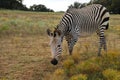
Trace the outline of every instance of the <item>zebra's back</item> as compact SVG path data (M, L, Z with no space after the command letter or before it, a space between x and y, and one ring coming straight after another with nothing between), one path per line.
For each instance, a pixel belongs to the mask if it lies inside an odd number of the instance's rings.
M72 15L73 23L73 25L72 25L74 28L75 32L79 35L83 36L89 34L91 34L95 32L101 28L102 27L106 29L108 28L109 20L109 13L106 8L99 4L92 4L94 5L90 5L86 7L79 9L69 9L68 8L67 13Z

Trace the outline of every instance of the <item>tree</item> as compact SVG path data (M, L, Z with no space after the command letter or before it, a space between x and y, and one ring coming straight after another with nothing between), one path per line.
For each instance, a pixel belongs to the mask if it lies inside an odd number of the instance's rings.
M27 7L26 6L22 4L22 0L0 0L0 8L7 9L12 9L23 10L27 10Z
M36 11L45 12L55 12L53 10L48 8L44 5L41 4L37 5L34 4L34 5L30 7L31 12L32 11Z
M22 3L24 1L22 0L16 0L20 3Z
M84 7L88 4L84 3L83 4L78 2L74 2L74 4L72 4L69 6L67 7L70 8L76 8L76 9Z
M111 8L111 12L112 11L117 14L117 13L120 14L120 0L112 0Z
M93 4L91 3L96 4L100 4L104 6L108 9L109 12L117 14L120 14L120 4L119 6L120 0L91 0L89 4Z

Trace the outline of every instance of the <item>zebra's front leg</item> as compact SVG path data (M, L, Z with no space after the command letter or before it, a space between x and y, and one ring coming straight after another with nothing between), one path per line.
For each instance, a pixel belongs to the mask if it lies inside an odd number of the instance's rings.
M73 39L69 41L68 40L68 44L69 54L72 55L73 50L74 46L77 41L77 39Z
M70 47L72 46L68 46L69 51L69 55L72 55L73 49L74 46Z
M102 45L101 41L102 43L101 39L100 39L98 52L98 56L101 56L101 54Z

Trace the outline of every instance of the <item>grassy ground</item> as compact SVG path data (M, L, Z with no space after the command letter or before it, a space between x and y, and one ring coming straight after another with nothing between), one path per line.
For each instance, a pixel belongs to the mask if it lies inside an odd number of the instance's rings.
M64 52L63 50L62 58L57 66L53 66L50 62L51 58L50 48L48 44L49 43L49 39L46 34L46 29L49 28L53 29L59 22L61 17L62 17L63 13L39 13L33 12L13 11L9 11L3 10L1 11L0 12L0 80L71 80L120 80L120 75L118 75L120 72L120 15L111 15L110 22L110 26L108 31L106 31L106 36L107 40L108 50L107 56L104 54L106 54L103 50L103 57L99 58L97 56L98 42L98 38L95 34L90 37L85 38L81 38L75 46L73 54L73 56L68 56L68 52L66 43L64 40L63 45ZM112 76L117 75L117 79L116 79Z

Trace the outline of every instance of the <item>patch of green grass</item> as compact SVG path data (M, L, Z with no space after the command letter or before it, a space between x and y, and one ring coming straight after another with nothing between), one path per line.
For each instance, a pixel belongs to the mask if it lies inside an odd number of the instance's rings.
M62 15L60 14L62 13L55 13L47 12L49 13L45 12L47 13L42 12L36 13L38 12L31 12L17 11L13 11L13 12L8 10L4 11L6 10L1 10L3 11L0 11L1 16L0 19L0 30L1 36L3 33L16 34L29 34L31 35L36 34L34 35L38 34L40 35L45 33L46 29L49 27L55 27L58 23L59 22Z

